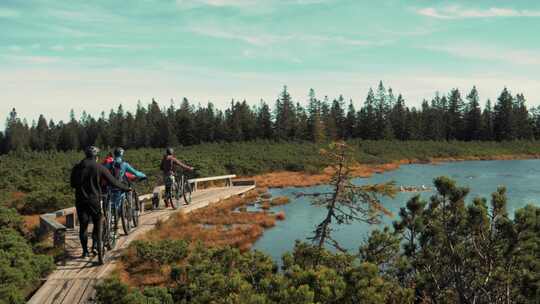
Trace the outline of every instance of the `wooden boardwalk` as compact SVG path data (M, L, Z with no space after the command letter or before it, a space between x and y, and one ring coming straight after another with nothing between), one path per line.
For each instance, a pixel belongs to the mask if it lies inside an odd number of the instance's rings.
M107 252L105 264L101 266L97 266L97 257L90 259L80 259L82 252L78 236L78 229L68 229L66 233L66 249L68 257L65 265L59 265L55 271L47 277L46 281L27 303L37 303L41 304L56 303L76 304L83 303L91 303L95 293L94 286L98 280L105 278L114 269L123 249L127 248L130 242L136 239L153 228L158 220L165 220L176 212L188 212L236 195L244 193L254 188L254 185L206 189L194 192L191 204L174 210L170 209L164 210L149 211L141 215L139 226L128 235L121 235L114 250Z

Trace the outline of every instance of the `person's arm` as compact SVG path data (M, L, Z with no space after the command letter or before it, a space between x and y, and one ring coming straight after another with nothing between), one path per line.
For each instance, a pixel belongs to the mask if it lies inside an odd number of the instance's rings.
M72 169L70 179L70 184L72 188L76 188L80 186L79 184L81 183L79 182L80 176L80 171L79 169L80 165L78 162Z
M124 162L126 170L126 172L128 172L134 175L139 179L143 179L146 178L146 175L143 173L139 171L138 171L132 167L131 166L129 163L125 162Z
M191 171L193 171L193 167L189 166L186 164L182 162L175 158L172 158L173 162L177 165L181 167L186 170Z
M138 178L136 176L128 172L126 172L126 178L130 181L134 181Z
M98 168L100 175L101 176L106 179L109 184L114 186L120 189L125 191L129 191L130 189L127 185L118 180L114 177L112 175L107 168L99 164L98 163Z

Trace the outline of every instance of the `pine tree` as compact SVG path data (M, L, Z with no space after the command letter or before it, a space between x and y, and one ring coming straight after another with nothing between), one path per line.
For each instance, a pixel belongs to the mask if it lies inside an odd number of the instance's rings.
M49 127L44 115L41 114L38 119L38 121L34 129L32 136L31 142L31 146L33 150L42 151L44 151L46 147L47 134L49 130Z
M482 113L482 139L485 140L493 140L494 138L494 131L493 112L491 104L491 101L488 99Z
M331 105L330 105L328 96L325 96L323 100L321 108L322 120L324 124L325 134L326 139L331 140L336 139L337 137L337 127L335 119L332 113Z
M284 86L283 90L280 95L276 102L275 112L276 122L275 120L276 136L280 139L285 139L294 137L295 133L296 124L295 109L294 104L290 95L287 90L287 86Z
M506 140L510 140L514 139L514 135L513 106L513 97L509 91L505 87L498 98L497 103L494 108L493 120L494 122L494 138L499 141Z
M532 126L533 126L526 104L525 98L523 94L517 94L515 100L513 107L513 111L514 123L513 129L515 130L515 139L522 139L529 140L533 138L533 131Z
M330 116L332 117L332 121L335 123L336 129L336 138L339 139L343 139L345 136L345 115L343 107L344 105L344 99L342 95L340 95L338 99L334 99L332 103L332 106L330 112Z
M393 133L397 139L402 140L407 140L409 137L407 126L407 116L408 116L407 112L408 110L405 105L405 102L401 94L399 94L396 102L395 103L391 113L390 120L392 125Z
M190 145L196 142L196 138L197 136L193 133L194 129L193 112L193 108L190 104L187 98L183 98L180 107L176 112L176 132L179 143L183 145Z
M296 139L305 140L310 140L309 124L308 120L308 116L305 109L302 107L300 103L297 103L295 108L296 112L296 132L295 137Z
M270 109L267 103L261 100L257 113L257 138L270 139L273 137L273 127L271 114Z
M448 113L447 136L447 140L463 139L463 133L464 128L463 115L464 103L461 97L461 95L458 89L453 89L450 93L448 99Z
M477 89L474 86L471 91L467 96L468 103L466 107L466 111L464 119L465 121L465 130L463 139L468 140L477 140L481 139L481 133L482 123L481 111L479 105L479 98Z
M374 126L376 131L375 134L375 139L385 139L385 137L392 137L388 134L389 130L387 126L387 119L386 121L388 110L387 92L381 80L378 85L377 92L375 98L375 122Z
M135 133L136 137L136 147L139 148L144 147L148 147L150 142L150 137L153 131L150 127L148 120L147 114L147 110L143 107L140 101L138 101L137 108L135 114L135 121L136 129Z
M308 97L309 97L308 114L309 114L308 121L308 126L310 134L310 139L315 142L321 142L325 140L325 134L324 125L322 117L322 111L321 107L322 107L320 100L317 99L314 90L310 89Z
M345 120L345 136L343 136L347 139L350 139L356 137L357 133L357 128L356 130L357 124L357 113L355 108L351 99L349 102L347 113Z
M5 138L5 145L7 151L16 151L28 149L30 146L30 134L28 126L22 121L18 118L17 113L15 108L13 108L9 115L6 123Z
M360 129L361 138L366 139L377 139L377 119L375 105L375 96L373 90L370 88L364 104L364 106L361 110L360 119L361 128Z

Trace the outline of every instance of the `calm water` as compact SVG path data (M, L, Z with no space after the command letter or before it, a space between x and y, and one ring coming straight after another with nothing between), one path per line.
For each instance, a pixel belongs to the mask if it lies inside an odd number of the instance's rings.
M507 189L509 214L513 214L514 210L529 204L540 205L540 160L513 160L509 161L475 161L446 163L439 165L406 165L397 170L374 175L370 178L358 178L353 181L358 184L376 183L394 180L397 185L419 186L424 185L432 187L433 178L444 175L448 176L457 181L460 186L466 186L470 188L469 201L478 196L489 198L491 193L495 191L498 185L505 185ZM273 208L274 211L284 211L286 215L286 221L277 222L275 227L265 231L263 237L255 244L254 248L270 254L275 260L279 261L283 252L292 250L295 240L303 240L312 235L315 225L321 221L325 214L324 209L311 206L308 198L295 198L293 193L302 192L317 192L327 190L328 186L314 186L316 187L271 189L272 196L287 196L291 198L290 204ZM355 223L351 225L334 226L335 230L334 234L342 246L355 251L366 238L370 230L378 227L360 223ZM383 199L384 205L396 215L399 210L414 193L400 193L393 199ZM385 217L382 225L391 223L395 218ZM425 192L421 195L427 199L433 192Z

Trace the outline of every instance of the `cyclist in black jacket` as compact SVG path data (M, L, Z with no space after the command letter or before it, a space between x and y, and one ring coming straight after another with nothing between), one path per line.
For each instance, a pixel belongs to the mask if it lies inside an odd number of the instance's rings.
M87 243L88 243L87 228L91 219L94 226L92 234L95 241L100 232L101 208L100 202L102 198L101 187L101 180L104 179L110 184L115 186L120 189L126 191L132 191L129 187L112 176L108 169L98 163L98 158L99 148L92 146L85 149L86 158L73 167L71 174L71 187L75 188L75 204L80 225L80 231L79 235L83 251L82 258L88 257L89 253Z

